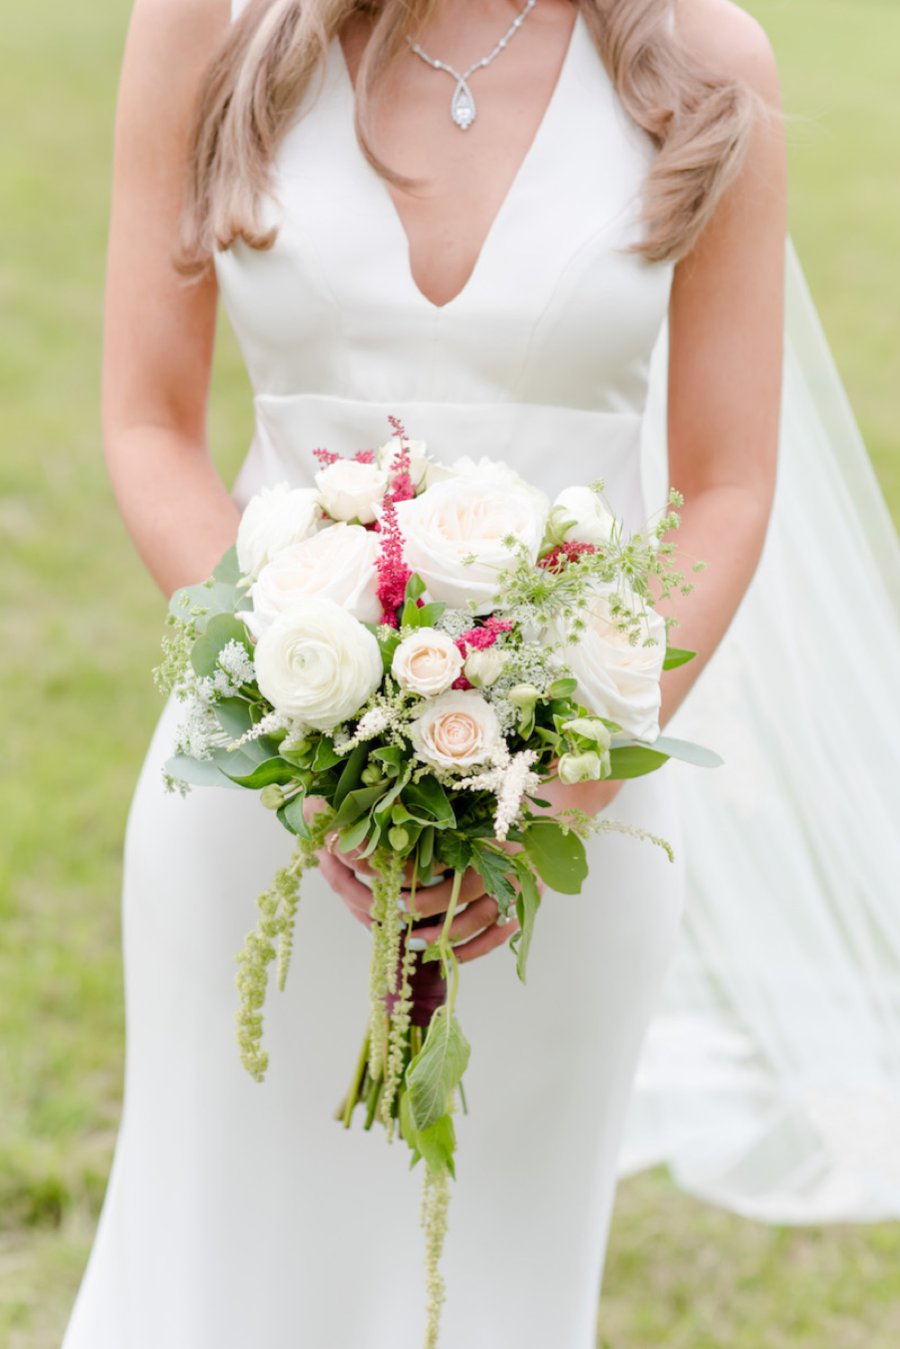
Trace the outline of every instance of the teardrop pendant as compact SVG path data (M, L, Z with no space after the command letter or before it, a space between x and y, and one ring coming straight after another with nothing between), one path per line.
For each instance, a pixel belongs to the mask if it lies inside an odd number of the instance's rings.
M476 106L474 98L465 80L460 78L455 90L451 104L451 117L454 123L462 130L467 130L472 124L476 117Z

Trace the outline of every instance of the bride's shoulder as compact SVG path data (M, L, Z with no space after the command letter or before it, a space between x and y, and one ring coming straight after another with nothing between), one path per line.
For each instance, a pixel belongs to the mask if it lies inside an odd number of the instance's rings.
M676 26L683 41L702 64L717 73L742 81L768 100L778 101L778 69L772 46L764 28L752 15L729 0L676 0L675 9Z

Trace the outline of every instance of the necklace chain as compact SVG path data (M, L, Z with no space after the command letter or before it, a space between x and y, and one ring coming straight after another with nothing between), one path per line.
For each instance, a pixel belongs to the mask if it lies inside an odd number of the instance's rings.
M451 102L450 116L456 126L465 131L471 126L477 115L477 106L468 82L474 73L489 66L503 51L534 8L538 0L526 0L526 4L489 54L476 61L463 72L458 71L447 63L431 56L418 44L407 37L410 51L434 69L451 75L457 82Z

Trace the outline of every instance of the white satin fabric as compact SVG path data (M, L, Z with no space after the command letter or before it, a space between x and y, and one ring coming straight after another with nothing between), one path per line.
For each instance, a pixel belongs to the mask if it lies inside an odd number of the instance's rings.
M234 1046L234 956L254 918L254 898L290 849L290 838L249 793L197 789L186 801L165 794L160 777L178 715L170 703L157 728L134 797L126 838L124 897L127 1039L124 1115L98 1234L64 1349L416 1349L424 1333L418 1176L408 1174L405 1148L388 1148L381 1133L345 1132L330 1118L354 1065L365 1026L370 939L316 874L304 882L294 965L285 995L272 991L265 1021L271 1066L264 1086L246 1077ZM255 390L258 431L234 492L240 502L265 483L310 481L313 448L358 449L385 440L390 411L442 458L485 453L503 457L550 492L603 475L616 508L637 524L642 518L641 433L651 354L665 316L672 271L623 252L637 226L638 194L652 150L624 115L580 17L551 103L462 293L441 309L429 303L412 282L403 230L384 183L370 170L352 134L352 87L336 42L320 97L292 129L277 160L282 232L269 253L237 246L217 260L222 295L246 358ZM590 1349L623 1126L642 1041L675 946L682 910L682 870L657 849L622 836L590 844L591 878L580 897L545 897L524 990L506 950L464 968L458 1011L474 1046L466 1083L471 1114L459 1120L459 1164L446 1251L445 1349ZM624 786L613 815L679 842L671 776L662 774Z

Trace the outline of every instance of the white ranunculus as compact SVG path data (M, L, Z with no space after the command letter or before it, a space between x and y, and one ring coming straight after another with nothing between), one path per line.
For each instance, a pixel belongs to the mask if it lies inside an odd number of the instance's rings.
M579 612L586 626L579 640L563 647L561 657L579 683L576 696L591 712L619 724L628 735L643 741L654 741L659 734L660 681L666 648L666 630L664 620L650 607L643 609L642 637L632 647L627 635L618 629L609 610L614 587L597 585L586 609ZM555 622L548 635L554 641L567 641L563 623ZM641 612L641 602L633 597L629 602L634 612ZM643 644L649 637L653 645Z
M257 643L254 654L257 681L261 692L279 713L297 719L315 730L328 731L355 714L380 684L383 670L379 646L373 634L332 599L312 598L297 602L292 608L277 616Z
M561 491L555 500L551 513L551 524L570 522L569 528L561 533L562 540L590 544L600 548L604 547L610 540L616 521L599 496L587 486L572 486Z
M505 668L506 662L506 656L496 645L482 650L474 650L470 652L465 661L463 672L470 683L477 687L488 687L496 681Z
M417 489L424 484L430 463L427 453L427 447L424 441L407 439L406 444L409 454L410 467L409 473L412 482ZM375 460L377 467L392 474L397 468L396 461L401 449L399 438L393 437L376 451Z
M446 691L461 673L463 661L457 646L447 634L433 628L421 628L403 639L396 648L392 662L392 673L403 690L426 697L434 697Z
M242 615L252 634L259 639L277 616L299 600L318 596L333 600L361 622L376 623L381 620L382 608L377 595L378 577L376 564L379 548L377 535L361 526L338 523L319 531L307 538L280 551L261 571L250 592L254 610Z
M475 690L457 691L451 690L426 703L418 716L410 725L410 734L416 756L432 767L466 769L489 762L501 745L502 735L494 708Z
M236 546L241 575L255 577L278 551L307 537L314 532L321 518L321 512L318 493L313 488L292 488L284 482L270 488L264 488L250 499L242 515L238 528Z
M537 558L547 514L547 498L526 487L455 476L434 485L414 500L398 503L397 515L404 542L404 555L409 566L420 576L432 598L462 609L470 605L474 614L485 614L491 610L500 572L509 565L514 555L503 541L510 535L523 545L532 560Z

